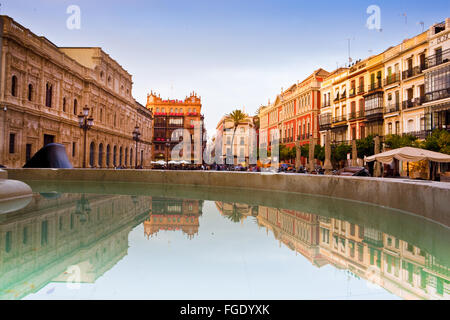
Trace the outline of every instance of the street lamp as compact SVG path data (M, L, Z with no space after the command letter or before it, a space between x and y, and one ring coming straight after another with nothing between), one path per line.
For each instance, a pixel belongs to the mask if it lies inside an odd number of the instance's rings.
M137 125L136 126L133 132L133 139L136 143L136 147L135 164L135 169L137 169L138 147L138 143L140 140L141 132L140 134L139 127Z
M82 194L81 199L77 201L76 205L76 209L75 214L80 216L80 222L85 223L87 220L86 216L91 212L91 208L88 200L85 195L86 194Z
M86 162L87 132L90 128L91 129L94 123L94 120L91 115L89 118L89 113L90 109L86 106L82 109L84 110L78 115L78 119L80 128L83 129L84 133L84 147L83 164L83 168L86 168Z
M170 147L170 143L168 142L166 142L166 164L168 167L168 162Z

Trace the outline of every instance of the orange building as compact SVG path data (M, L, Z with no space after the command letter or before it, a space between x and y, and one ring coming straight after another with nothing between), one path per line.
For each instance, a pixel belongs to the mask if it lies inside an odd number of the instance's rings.
M180 135L173 132L178 129L187 129L193 138L194 136L194 125L199 122L202 126L202 153L206 144L206 139L203 139L205 133L204 124L204 117L201 113L202 104L201 99L197 94L193 92L183 100L164 100L158 95L152 91L147 97L147 101L146 108L152 111L154 116L153 139L154 151L152 160L160 160L171 161L171 150L180 142ZM192 143L191 148L191 160L195 162L194 151L194 146Z
M169 199L163 198L152 198L152 208L149 218L144 223L144 231L147 238L155 236L160 230L171 231L181 231L191 239L198 233L199 225L199 218L202 213L203 201L197 200Z

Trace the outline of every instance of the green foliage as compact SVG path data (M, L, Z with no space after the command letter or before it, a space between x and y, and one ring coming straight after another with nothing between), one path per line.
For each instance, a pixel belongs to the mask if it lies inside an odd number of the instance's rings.
M320 145L316 145L315 148L314 153L314 157L320 161L325 161L325 147L323 147Z
M370 135L365 138L357 140L356 142L358 158L362 159L366 156L370 156L374 155L375 149L374 135Z
M342 160L347 160L347 155L349 152L350 154L352 149L351 145L344 144L340 144L332 148L332 161L337 162L344 161Z
M417 138L414 136L407 134L401 136L399 135L387 135L385 138L384 142L386 147L391 149L395 149L409 146L412 147L416 147L418 146L416 142Z
M309 156L309 144L305 144L300 147L301 155L303 157L308 158Z
M443 153L448 154L450 154L450 133L445 130L434 130L431 135L426 138L423 142L421 142L419 146L425 149L429 150Z

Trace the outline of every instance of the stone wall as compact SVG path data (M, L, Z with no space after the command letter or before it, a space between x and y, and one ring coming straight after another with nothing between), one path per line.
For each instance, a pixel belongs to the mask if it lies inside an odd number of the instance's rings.
M43 180L66 181L127 182L180 185L189 185L213 187L239 188L270 191L277 191L326 196L373 204L400 210L435 221L446 226L450 226L450 183L445 183L396 179L326 176L295 174L267 174L236 172L188 171L127 170L97 170L87 169L59 170L37 169L8 169L8 178L22 181Z

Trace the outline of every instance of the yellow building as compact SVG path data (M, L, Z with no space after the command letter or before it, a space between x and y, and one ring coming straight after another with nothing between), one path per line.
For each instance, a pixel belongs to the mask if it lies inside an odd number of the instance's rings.
M401 119L401 132L414 135L418 138L425 138L425 109L423 105L425 97L424 76L425 62L428 46L427 33L425 32L417 36L404 41L401 45L400 61L401 71L400 93L402 98ZM390 127L392 127L391 121L387 121L385 134L389 134L390 132L395 133ZM391 91L385 95L387 99L392 98ZM386 66L386 70L391 70L392 66ZM394 95L397 95L396 89Z
M384 73L383 54L379 54L369 58L367 61L368 84L366 88L366 94L364 95L365 115L366 120L365 131L365 135L383 135L383 125L384 103L383 79Z

